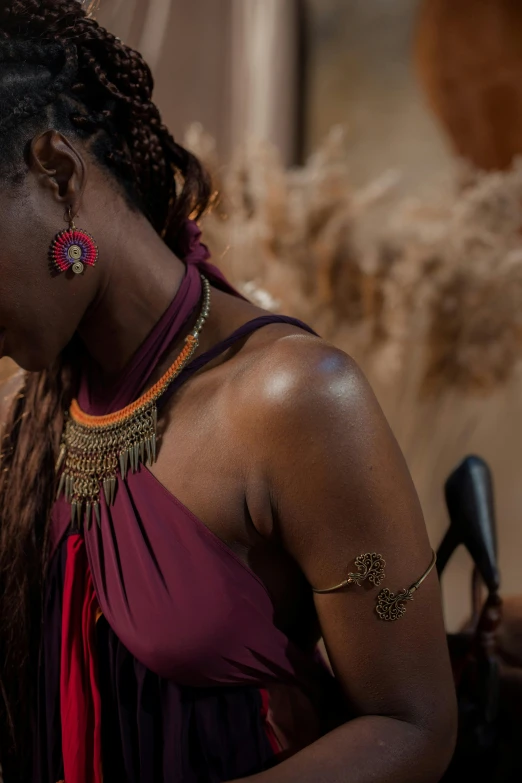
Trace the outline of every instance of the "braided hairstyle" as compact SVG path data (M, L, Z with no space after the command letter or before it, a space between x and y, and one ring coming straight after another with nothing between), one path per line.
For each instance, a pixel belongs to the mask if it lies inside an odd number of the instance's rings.
M0 179L21 183L27 171L26 149L34 135L52 128L80 139L121 190L132 208L141 210L169 246L174 250L180 227L189 216L200 216L209 203L210 183L198 160L173 140L152 100L153 78L141 56L89 18L78 0L2 0L0 7ZM68 348L53 366L41 373L27 373L6 420L0 458L0 756L6 782L27 779L29 772L24 765L31 756L30 732L41 624L41 611L47 527L55 493L54 466L63 424L63 412L70 401L75 380L74 362Z

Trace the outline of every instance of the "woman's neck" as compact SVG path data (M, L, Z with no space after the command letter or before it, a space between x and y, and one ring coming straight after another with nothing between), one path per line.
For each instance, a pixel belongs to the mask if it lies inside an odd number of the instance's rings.
M129 225L119 225L119 231L108 255L100 247L100 283L98 295L81 322L78 332L88 352L93 359L108 376L119 373L126 365L166 310L177 292L185 273L185 266L165 244L145 218L133 214Z

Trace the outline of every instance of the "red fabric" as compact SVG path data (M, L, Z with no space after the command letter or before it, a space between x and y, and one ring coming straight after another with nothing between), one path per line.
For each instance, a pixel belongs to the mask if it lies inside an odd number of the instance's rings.
M97 678L95 655L95 632L96 618L99 608L87 559L85 544L80 535L73 535L68 540L63 602L61 656L60 700L65 783L102 783L101 756L101 701Z
M260 689L260 693L262 701L261 714L265 727L265 732L271 748L275 755L280 754L282 747L277 737L269 716L270 710L268 690Z

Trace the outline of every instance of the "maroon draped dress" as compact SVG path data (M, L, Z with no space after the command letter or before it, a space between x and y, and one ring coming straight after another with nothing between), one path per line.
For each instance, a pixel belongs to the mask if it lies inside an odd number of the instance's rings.
M340 698L335 682L317 652L299 649L274 623L274 605L261 579L147 470L143 467L119 484L115 505L110 508L102 501L101 525L82 532L70 529L70 507L63 499L56 502L52 518L50 560L44 604L44 629L39 668L39 686L35 738L34 780L40 783L96 783L102 779L107 783L218 783L262 771L315 740L338 721ZM140 396L160 359L200 304L202 272L216 288L238 295L209 260L196 226L189 223L179 247L187 271L175 299L117 381L109 388L98 378L94 367L86 366L77 397L83 410L96 416L119 410ZM305 324L285 316L268 315L247 323L227 339L191 362L160 401L159 409L191 375L242 337L271 322L291 323L311 331Z

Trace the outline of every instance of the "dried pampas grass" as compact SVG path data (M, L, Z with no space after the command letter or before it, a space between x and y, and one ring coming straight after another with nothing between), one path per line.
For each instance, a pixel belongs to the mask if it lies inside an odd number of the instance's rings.
M465 187L446 193L426 204L397 197L397 172L388 172L362 190L352 188L342 129L335 128L322 147L301 169L285 171L273 147L252 143L237 153L229 167L220 169L213 144L199 126L193 126L186 141L212 170L221 199L205 221L205 235L222 266L238 286L263 290L262 300L308 321L326 337L342 346L380 377L393 383L404 370L413 341L423 346L418 378L419 395L451 386L472 393L485 393L510 380L522 354L521 314L522 254L521 234L522 164L507 173L469 176Z

